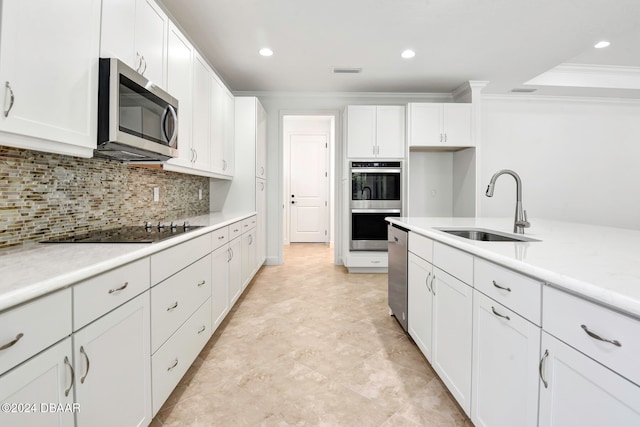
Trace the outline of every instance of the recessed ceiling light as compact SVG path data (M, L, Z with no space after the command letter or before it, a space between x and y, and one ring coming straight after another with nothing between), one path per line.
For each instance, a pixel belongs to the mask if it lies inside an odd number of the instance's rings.
M272 56L274 52L269 48L265 48L267 47L260 49L259 54L266 57Z
M405 50L401 53L401 57L405 59L409 59L415 57L416 53L412 50L408 49L406 50Z
M610 44L610 42L606 41L601 41L594 45L594 47L599 49L602 48L608 47Z

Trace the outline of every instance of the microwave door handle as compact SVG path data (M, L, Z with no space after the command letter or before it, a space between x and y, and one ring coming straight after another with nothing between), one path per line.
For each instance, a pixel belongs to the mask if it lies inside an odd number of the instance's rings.
M178 120L176 111L172 105L167 105L164 115L163 122L163 131L168 141L168 145L171 147L175 147L178 131ZM171 137L168 136L166 129L166 125L168 114L166 113L171 113L173 124L174 122L174 127L173 132Z
M168 136L166 125L167 127L167 119L169 111L168 107L164 109L161 120L161 124L162 132L167 142L168 143L170 139L169 134Z

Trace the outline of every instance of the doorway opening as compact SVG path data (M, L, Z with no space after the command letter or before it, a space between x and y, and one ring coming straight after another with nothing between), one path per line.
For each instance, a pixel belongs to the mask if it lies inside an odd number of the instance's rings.
M334 241L335 169L335 115L284 115L282 124L283 146L283 243L287 245L293 243L321 243L333 246Z

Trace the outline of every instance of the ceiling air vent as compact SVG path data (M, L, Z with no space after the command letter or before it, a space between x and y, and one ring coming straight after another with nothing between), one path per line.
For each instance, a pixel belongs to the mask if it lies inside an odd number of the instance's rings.
M346 67L333 67L333 70L332 68L334 74L358 74L362 72L362 68Z
M536 91L538 89L530 88L515 88L510 91L513 93L531 93Z

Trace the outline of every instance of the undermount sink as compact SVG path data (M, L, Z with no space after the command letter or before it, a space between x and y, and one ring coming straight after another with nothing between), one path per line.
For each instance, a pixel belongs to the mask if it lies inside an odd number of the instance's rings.
M538 240L522 236L516 236L505 233L485 229L473 228L457 228L453 229L443 228L436 228L440 231L471 240L493 242L537 242Z

